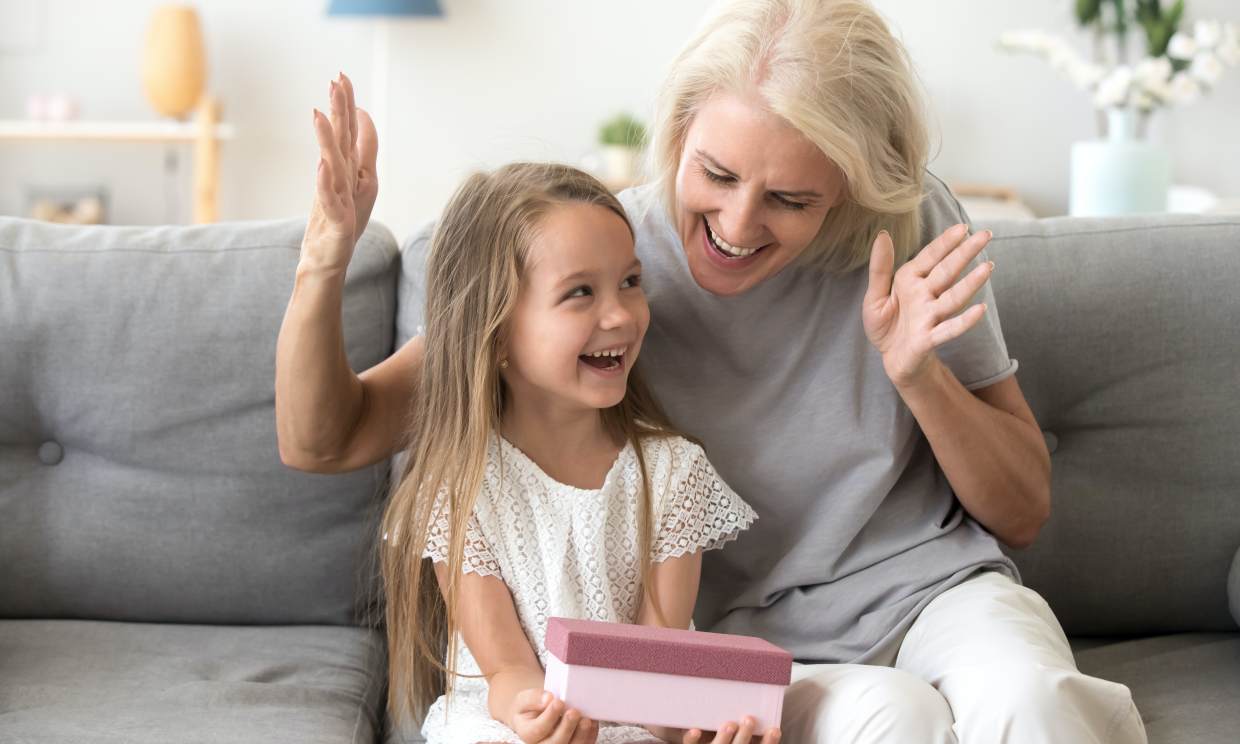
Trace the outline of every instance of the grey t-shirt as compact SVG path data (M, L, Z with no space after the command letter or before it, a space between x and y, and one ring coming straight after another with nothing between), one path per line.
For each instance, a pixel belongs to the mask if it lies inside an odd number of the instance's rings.
M917 423L884 371L880 355L865 336L860 313L869 273L865 268L837 277L795 264L738 297L718 297L700 288L689 273L682 245L656 189L649 186L624 191L620 197L633 223L652 319L638 364L675 424L702 441L709 458L728 483L758 512L760 519L727 548L706 554L695 622L698 629L759 636L785 648L800 662L865 662L888 650L932 598L980 570L993 569L1018 579L1015 567L986 530L964 513ZM966 334L936 350L940 358L969 390L993 384L1015 373L1018 364L1007 353L990 284L972 300L988 303L985 318ZM945 185L928 175L922 246L966 216Z

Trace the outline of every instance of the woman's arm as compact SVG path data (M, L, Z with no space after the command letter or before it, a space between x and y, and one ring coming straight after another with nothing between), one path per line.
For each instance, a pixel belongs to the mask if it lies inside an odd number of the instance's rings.
M341 315L345 273L355 245L366 225L377 194L375 167L377 136L368 115L355 105L351 82L343 75L330 83L331 117L315 111L312 118L320 156L314 199L303 240L292 294L279 334L276 356L276 418L279 453L285 464L298 469L319 472L338 472L356 469L381 460L395 449L420 366L421 342L415 338L390 359L358 376L352 372L345 354Z
M1050 458L1041 431L1014 376L970 393L941 361L935 360L922 377L896 386L924 432L939 463L965 510L1007 545L1020 549L1031 545L1050 514Z
M521 625L508 587L500 578L462 572L458 577L459 632L489 685L488 705L491 716L514 730L526 741L541 741L558 734L563 741L578 744L595 740L597 723L564 706L564 702L554 699L544 702L543 691L545 673ZM450 574L446 563L436 562L434 566L441 591L445 594Z

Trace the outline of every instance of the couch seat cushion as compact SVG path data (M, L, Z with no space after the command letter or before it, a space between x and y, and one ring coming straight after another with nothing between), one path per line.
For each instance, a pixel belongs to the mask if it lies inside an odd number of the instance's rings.
M63 620L0 620L0 741L152 744L208 742L252 743L372 743L378 734L385 682L383 636L363 628L326 626L206 626Z
M1076 654L1078 665L1085 673L1128 685L1146 724L1150 744L1235 744L1240 729L1240 661L1240 633L1190 633L1128 640L1085 648ZM1080 650L1082 644L1073 643Z

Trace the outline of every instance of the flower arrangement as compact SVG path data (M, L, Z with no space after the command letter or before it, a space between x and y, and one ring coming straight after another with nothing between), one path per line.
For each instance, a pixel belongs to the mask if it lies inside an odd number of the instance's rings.
M1125 109L1138 112L1143 118L1158 108L1186 105L1193 102L1216 85L1227 67L1240 65L1240 25L1213 20L1198 20L1189 27L1184 21L1184 0L1178 0L1165 10L1160 0L1135 0L1135 5L1126 0L1075 0L1075 17L1079 26L1093 34L1092 57L1086 58L1061 36L1035 30L1003 33L998 46L1007 51L1031 53L1046 59L1055 69L1065 74L1078 88L1089 92L1098 111ZM1145 54L1134 62L1129 59L1129 41L1139 31L1144 35Z

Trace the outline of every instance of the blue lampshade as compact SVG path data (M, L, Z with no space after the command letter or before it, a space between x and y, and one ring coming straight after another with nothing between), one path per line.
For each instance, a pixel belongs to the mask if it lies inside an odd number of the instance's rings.
M435 16L442 16L442 11L437 0L331 0L328 9L328 16Z

